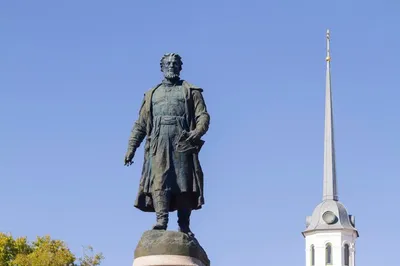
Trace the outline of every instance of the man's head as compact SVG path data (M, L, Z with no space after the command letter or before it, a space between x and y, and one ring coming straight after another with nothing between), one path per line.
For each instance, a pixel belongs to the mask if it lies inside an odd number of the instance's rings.
M161 69L161 70L164 74L165 79L174 79L179 78L183 63L181 58L178 54L174 53L166 53L162 58L160 63Z

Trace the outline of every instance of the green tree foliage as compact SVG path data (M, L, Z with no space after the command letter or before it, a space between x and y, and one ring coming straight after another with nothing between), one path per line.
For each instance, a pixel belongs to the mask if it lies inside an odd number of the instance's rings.
M79 264L74 263L77 259L64 242L59 240L52 240L49 236L39 237L31 243L28 242L26 237L14 238L11 235L0 233L0 266L98 266L104 258L102 253L94 254L92 246L87 247L84 252L83 257L78 259Z

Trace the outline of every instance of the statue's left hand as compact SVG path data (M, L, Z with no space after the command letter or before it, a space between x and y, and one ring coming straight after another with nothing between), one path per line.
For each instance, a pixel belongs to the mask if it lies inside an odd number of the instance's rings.
M127 166L131 166L129 165L133 164L133 160L135 153L135 151L133 150L131 150L127 152L124 159L124 165Z
M192 130L194 131L190 131L189 134L188 138L185 140L190 141L195 140L199 140L201 136L200 135L196 130Z

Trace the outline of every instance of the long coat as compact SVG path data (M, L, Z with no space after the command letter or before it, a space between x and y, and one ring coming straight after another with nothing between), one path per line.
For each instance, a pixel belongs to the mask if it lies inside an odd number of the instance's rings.
M134 124L129 141L128 150L136 150L140 145L142 141L146 138L144 150L144 161L138 194L134 206L139 209L146 212L154 212L154 208L151 195L151 189L149 186L150 175L149 177L150 141L153 124L152 105L152 98L154 91L162 84L160 84L145 93L138 119ZM182 85L185 98L185 111L187 124L191 130L196 130L202 136L207 132L210 122L210 118L202 94L203 90L183 80ZM194 196L190 198L191 204L191 208L195 210L201 208L204 203L203 184L204 184L203 173L197 153L193 153L193 190L190 194ZM171 201L170 211L174 211L177 207L175 203Z

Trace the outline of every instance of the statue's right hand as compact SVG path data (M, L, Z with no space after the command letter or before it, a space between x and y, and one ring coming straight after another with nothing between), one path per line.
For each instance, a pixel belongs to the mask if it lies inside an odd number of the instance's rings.
M135 154L135 151L133 150L129 151L128 151L125 156L124 160L124 164L125 166L129 166L133 163L133 159Z

